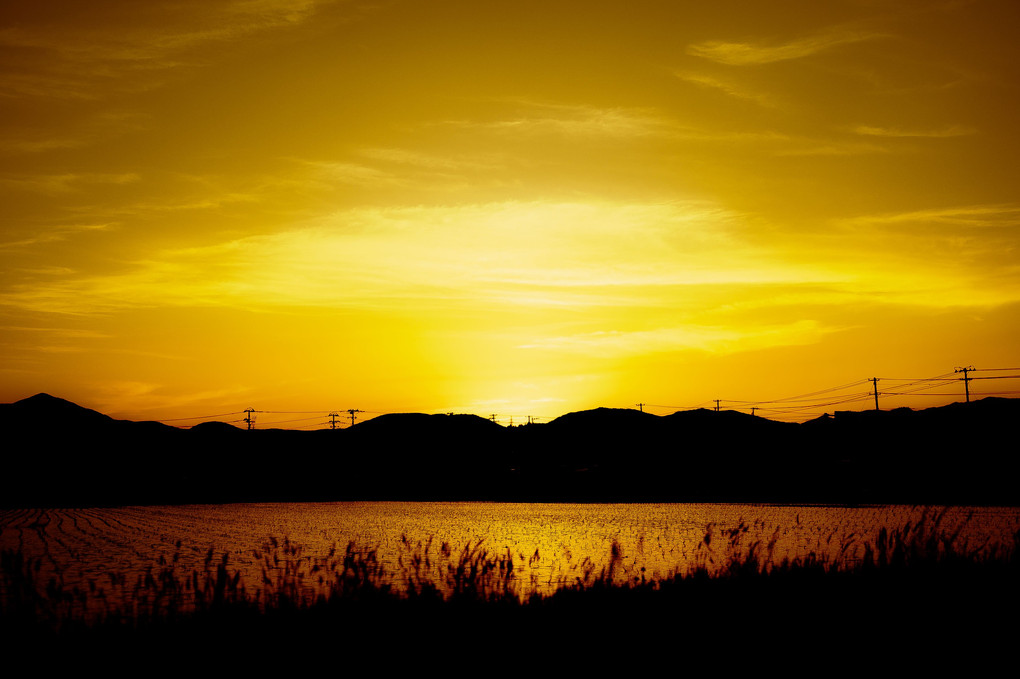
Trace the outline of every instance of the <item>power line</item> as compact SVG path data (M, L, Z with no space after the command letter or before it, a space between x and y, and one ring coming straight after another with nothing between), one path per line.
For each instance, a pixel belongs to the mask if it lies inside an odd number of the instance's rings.
M761 401L725 401L728 403L736 403L748 405L755 405L761 409L767 409L767 407L759 404L776 404L776 407L793 410L807 408L811 408L826 404L826 398L814 398L816 399ZM872 395L871 392L853 392L855 393L843 395L844 399L859 400L865 400ZM787 404L804 403L804 405L789 405ZM828 399L833 398L830 395Z
M749 403L776 403L794 401L805 399L809 397L838 391L863 384L869 381L868 379L863 379L846 384L817 391L785 398L766 401L754 401Z
M913 388L898 392L900 395L919 394L925 390L948 386L947 385L947 381L941 380L937 382L920 386L916 386ZM905 385L901 385L895 388L902 390L906 387L910 387L917 383L910 383ZM893 392L886 392L887 394L892 395ZM958 381L954 379L953 381Z
M644 406L648 407L669 409L676 410L693 410L702 408L712 402L709 401L705 401L698 404L691 406L662 405L660 404L651 404L645 403Z
M945 382L956 381L960 378L948 377L944 375L925 378L901 378L881 377L880 380L888 381L917 382L917 383L933 381L943 381ZM950 375L953 373L949 373L945 375Z
M907 393L883 392L887 395L908 396L953 396L958 397L960 393L956 392L917 393ZM974 396L1010 395L1015 394L1020 394L1020 391L982 392L975 392Z
M245 411L233 411L231 412L209 415L175 418L156 420L162 422L169 422L190 420L199 419L208 419L217 417L221 417L240 414Z
M680 406L641 402L633 404L642 412L647 408L681 411L709 407L717 411L726 406L750 411L753 416L759 414L777 418L801 418L824 409L872 400L878 410L878 395L886 397L935 397L956 396L960 394L934 390L960 381L964 382L966 401L970 401L970 382L976 380L1020 380L1020 368L978 368L966 366L944 374L924 378L876 377L861 379L827 388L781 398L752 400L714 399L694 405ZM340 412L349 413L352 427L359 414L374 415L385 414L385 411L370 411L354 408L343 411L309 410L297 411L248 409L204 415L170 418L158 420L165 423L205 420L244 414L244 418L227 420L229 424L245 423L247 430L255 429L255 414L278 415L310 415L314 416L260 422L264 425L290 424L295 429L319 427L338 429ZM1014 389L974 394L982 396L1019 394ZM529 415L519 418L533 424L538 419L553 419ZM865 384L869 384L870 390L841 393ZM319 416L326 419L318 424L295 424L316 420ZM504 419L494 414L488 417L494 422L500 422ZM879 392L878 381L888 382L886 388ZM1012 374L980 375L972 373L1011 373Z
M324 411L320 410L298 411L283 411L269 410L259 411L264 413L281 414L320 414Z
M320 419L321 415L314 417L299 418L286 420L276 421L264 421L261 423L265 425L280 424L295 422L306 422L310 420L316 419Z
M895 396L916 394L924 396L929 394L921 393L960 380L951 373L940 375L926 378L888 378L876 377L854 381L828 388L788 397L770 400L762 399L753 401L724 399L711 401L718 408L720 403L731 404L750 409L754 415L756 411L775 416L802 417L823 408L851 404L873 399L878 409L877 395ZM835 393L869 382L872 389L867 392L853 392L834 399ZM876 383L883 380L900 383L887 390L879 391ZM676 408L680 407L655 404L644 404L651 407ZM1019 376L1001 376L1004 380Z

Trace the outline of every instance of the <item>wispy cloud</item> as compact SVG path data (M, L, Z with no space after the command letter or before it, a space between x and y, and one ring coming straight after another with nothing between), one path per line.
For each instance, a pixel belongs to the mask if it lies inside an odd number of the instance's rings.
M113 336L109 334L93 330L61 327L42 327L20 326L4 326L0 328L5 332L22 332L62 339L105 339Z
M1020 225L1020 206L1004 204L932 208L909 211L867 215L840 220L836 223L857 226L891 224L922 223L938 223L979 227L1011 227Z
M94 407L115 418L134 419L150 418L158 420L168 417L172 420L183 411L188 413L203 412L222 412L225 404L239 404L249 399L253 391L251 387L243 385L230 388L178 392L178 385L130 380L107 380L89 385L89 393L94 401ZM202 419L174 420L173 424L188 426L196 424ZM131 411L122 414L118 409L123 408L125 403L130 404ZM178 359L181 357L157 357L161 359Z
M938 307L959 306L991 306L1020 301L1020 266L1016 265L1017 232L1020 225L1020 206L1006 204L942 207L859 216L831 221L832 231L805 241L814 243L814 258L824 257L835 270L845 272L851 282L843 289L860 295L881 296L887 301Z
M386 187L398 187L406 184L405 180L399 175L368 164L349 162L301 161L306 165L312 168L315 172L315 181L344 184L357 187L376 189Z
M702 142L740 148L743 152L750 149L779 156L851 156L890 153L891 149L876 140L867 141L856 138L848 138L844 135L838 136L814 136L791 134L769 129L750 130L717 129L688 127L676 132L675 139L686 142Z
M0 140L0 153L41 153L50 151L77 148L87 145L88 140L79 137L61 136L54 136L47 138L12 138ZM4 89L0 84L0 90Z
M862 42L882 37L880 34L855 31L830 31L778 44L768 44L744 42L731 42L715 40L688 45L687 53L693 56L728 65L757 65L804 58L838 46Z
M963 303L996 303L1020 297L1020 286L1000 280L991 290L988 275L1018 277L1008 270L1020 209L1011 205L968 206L868 216L833 223L831 232L796 237L778 232L767 240L752 240L754 218L705 201L651 203L534 201L435 206L343 209L276 233L238 238L208 245L154 252L144 260L120 263L119 273L96 275L67 271L12 280L0 294L1 305L62 314L110 314L124 309L162 307L235 307L266 310L300 307L366 309L388 311L516 309L568 310L674 308L681 301L706 308L737 297L716 298L716 291L779 286L791 294L806 287L818 304L853 296L874 300L938 306ZM724 348L729 338L705 331L689 340ZM977 226L996 230L994 238L961 232ZM623 340L613 336L588 338L587 342L608 346ZM680 338L662 331L672 344Z
M5 339L14 340L23 348L21 351L23 355L38 353L47 354L77 354L93 351L105 340L112 338L111 334L90 329L81 328L16 326L8 325L0 328L0 333Z
M675 129L675 123L651 110L633 108L563 105L533 102L519 102L519 107L523 109L519 115L492 121L462 120L445 121L444 125L517 134L549 134L585 138L601 137L618 138L629 138L659 136L672 133Z
M77 234L101 231L107 231L115 227L116 223L97 223L95 224L81 224L65 225L44 229L36 229L31 236L13 240L0 242L0 250L10 250L45 243L63 241ZM49 267L36 272L51 275L59 275L71 273L71 270L60 267Z
M119 219L134 215L151 216L158 213L193 212L219 209L229 206L258 203L262 198L257 191L248 192L225 190L212 190L204 194L175 196L162 200L146 200L135 202L127 202L116 204L102 210L96 209L96 214L103 214Z
M976 134L977 130L969 126L956 125L935 129L908 129L861 125L851 128L855 134L865 136L899 138L946 138L968 136Z
M776 151L776 155L793 157L800 156L806 157L815 156L848 156L882 154L890 153L892 149L877 143L870 143L859 141L851 141L832 139L819 139L801 138L795 143Z
M491 159L484 159L459 155L455 155L428 153L401 148L385 147L375 147L360 150L359 155L371 161L393 165L417 168L433 172L437 171L454 173L459 172L471 172L479 170L487 170L500 167L500 163L495 162Z
M777 106L777 102L770 95L752 91L727 81L703 74L686 71L682 71L675 74L679 79L704 88L719 91L731 97L751 102L764 107L773 108Z
M148 89L159 84L151 77L154 71L173 69L194 61L186 52L207 43L241 39L259 32L298 25L313 15L317 7L331 0L243 0L202 3L182 12L169 8L150 7L150 11L128 11L101 29L94 25L85 27L72 21L64 22L60 16L49 16L35 24L11 25L0 29L0 44L13 56L0 71L0 97L41 97L65 99L98 99L112 87L131 90ZM124 77L145 72L146 78L133 78L128 86ZM98 82L105 84L102 90L94 86Z
M103 313L122 308L170 305L342 306L383 307L421 302L534 305L536 298L570 306L619 303L620 291L628 287L760 282L809 278L807 270L792 271L768 261L740 241L740 216L713 204L696 202L655 204L512 202L474 205L344 210L282 233L233 240L211 246L165 251L135 265L128 273L83 277L72 274L13 287L0 295L0 303L63 313Z
M83 190L88 187L102 184L111 185L121 185L137 183L141 178L137 173L128 173L80 173L46 174L29 175L0 178L0 186L10 189L24 190L49 194L63 194Z
M814 320L802 320L787 324L752 327L737 327L692 325L643 331L604 331L546 338L524 345L520 348L550 350L584 354L605 358L694 350L722 354L781 346L815 344L825 335L839 329L827 327Z

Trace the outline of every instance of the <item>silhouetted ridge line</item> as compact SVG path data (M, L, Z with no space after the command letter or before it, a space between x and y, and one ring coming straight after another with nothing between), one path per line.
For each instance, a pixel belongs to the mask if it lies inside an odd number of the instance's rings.
M34 419L71 417L77 420L91 419L95 421L114 421L110 417L97 411L80 406L70 401L44 393L40 393L6 406L21 416Z
M508 428L476 415L385 414L344 429L308 431L273 429L244 430L222 422L204 422L186 430L159 423L118 420L47 394L0 406L9 483L1 501L8 506L368 499L610 501L710 501L962 504L1020 504L1015 482L1020 466L1011 446L1020 416L1020 400L995 397L919 410L839 411L797 425L733 410L688 410L660 416L633 409L603 408L568 413L550 422Z

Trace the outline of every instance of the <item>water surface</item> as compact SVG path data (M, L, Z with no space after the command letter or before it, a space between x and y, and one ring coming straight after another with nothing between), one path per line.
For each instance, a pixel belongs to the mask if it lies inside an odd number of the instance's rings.
M212 554L218 563L226 553L229 565L254 589L261 581L271 541L300 546L303 555L315 559L353 543L360 549L373 550L397 582L415 558L426 559L437 574L468 551L512 559L521 593L550 590L612 567L615 579L657 579L698 566L718 568L731 552L759 542L761 553L774 563L810 555L833 562L850 562L861 557L866 545L874 545L880 530L892 531L920 524L953 538L956 550L979 552L1011 547L1020 525L1018 508L873 506L855 507L728 504L604 504L343 502L339 503L277 503L0 511L0 549L17 549L37 561L43 578L57 577L63 587L94 588L113 572L129 579L170 563L180 573L203 569Z

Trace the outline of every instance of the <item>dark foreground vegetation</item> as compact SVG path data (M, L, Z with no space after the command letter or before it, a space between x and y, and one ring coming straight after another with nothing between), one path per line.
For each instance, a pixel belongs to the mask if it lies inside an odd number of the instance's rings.
M480 671L523 664L522 673L547 672L549 663L595 667L613 664L636 669L654 658L688 670L711 666L743 673L766 664L829 674L860 674L961 664L976 672L1010 653L1018 628L1016 612L1020 597L1020 532L1010 545L961 547L954 536L940 531L938 514L898 530L881 532L856 561L828 560L812 555L796 560L773 561L772 543L746 542L747 524L719 533L708 527L693 568L653 581L640 572L624 572L615 543L606 568L581 568L576 578L548 594L536 594L519 575L520 564L515 555L490 553L476 543L449 558L450 546L408 545L397 572L384 566L373 549L351 545L318 557L306 557L298 545L274 539L255 555L264 564L261 583L244 582L225 554L208 554L204 568L184 573L169 559L134 579L114 573L81 589L38 580L39 562L12 550L2 553L0 639L10 651L44 653L51 659L103 659L117 667L133 658L173 662L191 656L245 664L284 660L296 669L310 658L330 657L347 671L441 666L447 671Z

